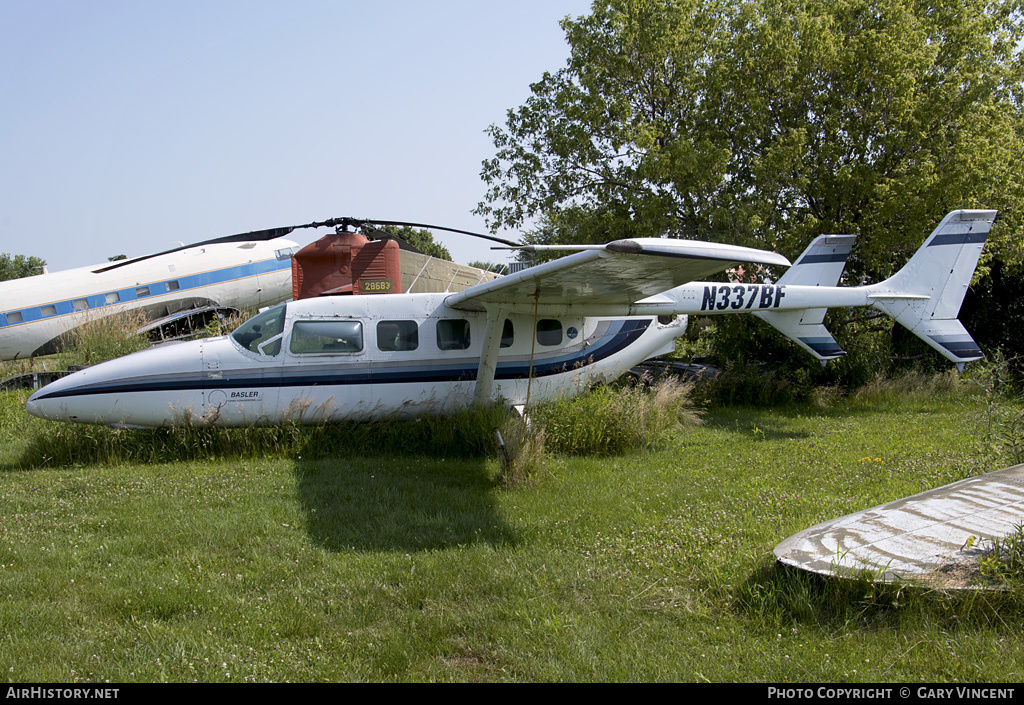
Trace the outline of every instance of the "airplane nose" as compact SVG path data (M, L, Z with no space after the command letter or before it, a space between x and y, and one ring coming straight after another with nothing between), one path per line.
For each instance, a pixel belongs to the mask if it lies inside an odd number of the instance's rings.
M200 352L199 341L154 348L96 365L66 376L36 391L26 402L27 413L49 420L133 427L142 426L159 426L172 421L175 415L188 416L197 410L201 414Z
M44 414L42 409L40 409L34 395L29 398L29 399L26 403L26 409L28 413L32 415L37 417L46 418Z
M55 381L41 388L32 394L25 404L26 410L29 414L43 419L64 421L73 420L67 416L66 407L62 408L55 398L46 398L55 392L60 392L65 389L69 388L66 377Z

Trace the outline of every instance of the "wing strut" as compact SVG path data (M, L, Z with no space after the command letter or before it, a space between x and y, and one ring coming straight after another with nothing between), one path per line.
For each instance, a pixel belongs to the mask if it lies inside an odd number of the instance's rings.
M490 403L504 323L507 313L502 307L488 307L482 350L477 374L476 385L474 392L474 403L478 405Z

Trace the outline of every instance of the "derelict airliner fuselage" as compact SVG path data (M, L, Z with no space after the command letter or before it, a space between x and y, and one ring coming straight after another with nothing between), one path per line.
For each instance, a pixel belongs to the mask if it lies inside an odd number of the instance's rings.
M207 306L238 310L253 309L285 301L291 294L291 256L299 247L294 241L276 238L269 240L213 241L123 262L107 263L0 282L0 360L20 359L59 352L69 333L90 322L129 311L139 311L149 321Z

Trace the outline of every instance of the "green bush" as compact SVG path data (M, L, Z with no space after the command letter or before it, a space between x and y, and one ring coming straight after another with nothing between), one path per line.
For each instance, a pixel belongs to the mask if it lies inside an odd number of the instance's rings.
M793 403L806 403L812 399L816 389L811 380L811 374L805 370L789 370L771 369L768 364L749 365L733 365L722 369L716 377L698 388L695 397L703 406L750 406L761 407L778 406Z
M688 398L692 387L670 377L650 385L643 380L614 386L600 386L579 397L556 400L540 405L531 411L532 420L543 432L546 446L551 452L582 455L607 455L654 447L671 431L684 423L699 423L699 416Z

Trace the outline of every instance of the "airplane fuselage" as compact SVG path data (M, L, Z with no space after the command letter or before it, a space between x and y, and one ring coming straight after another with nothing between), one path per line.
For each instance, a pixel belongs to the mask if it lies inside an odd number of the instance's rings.
M410 294L372 297L328 297L291 302L262 312L230 336L162 346L89 368L44 387L28 402L28 411L50 419L127 426L166 426L188 422L223 426L270 425L291 421L308 423L447 413L472 404L488 314L451 309L443 303L447 294ZM642 360L671 351L686 325L685 317L555 317L511 313L502 321L501 340L491 396L515 405L584 391L595 383L613 380Z
M794 266L778 254L725 245L638 237L591 248L455 293L307 298L262 311L227 337L162 347L120 358L68 376L36 392L27 402L29 412L48 419L130 426L168 426L188 421L226 426L328 421L446 413L469 405L500 400L513 405L578 394L594 384L613 380L641 361L671 351L690 314L751 313L770 324L823 362L845 354L822 321L829 307L873 307L886 313L960 368L985 355L956 317L996 214L993 210L963 210L950 212L903 267L881 283L850 287L836 286L852 243L847 236L818 236ZM790 268L775 284L697 282L698 275L722 272L737 261Z
M0 283L0 361L53 353L66 333L90 321L138 308L150 319L191 308L209 305L241 309L272 305L291 296L291 254L298 244L288 240L276 240L248 243L209 244L102 271L110 263L40 275Z

